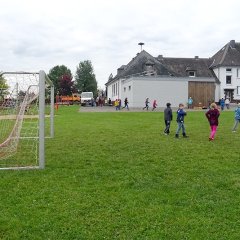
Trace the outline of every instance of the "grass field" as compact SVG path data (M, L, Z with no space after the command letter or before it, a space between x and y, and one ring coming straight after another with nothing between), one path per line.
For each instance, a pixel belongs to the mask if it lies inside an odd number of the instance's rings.
M176 129L175 113L170 136L163 135L163 113L157 112L134 112L80 113L77 106L60 107L55 119L55 139L47 139L46 152L46 170L18 171L0 171L1 180L0 197L0 239L126 239L240 239L240 161L239 154L240 132L232 133L231 128L233 124L233 112L222 112L220 118L220 125L214 142L208 142L209 126L203 112L189 112L186 118L186 128L189 139L174 139L174 133Z

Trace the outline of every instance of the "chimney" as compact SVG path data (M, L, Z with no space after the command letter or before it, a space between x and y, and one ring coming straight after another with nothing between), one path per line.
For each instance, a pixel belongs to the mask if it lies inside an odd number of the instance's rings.
M235 48L235 40L231 40L230 42L230 46L231 48Z
M163 55L160 55L156 58L159 60L163 60Z
M195 56L195 59L199 59L199 56Z

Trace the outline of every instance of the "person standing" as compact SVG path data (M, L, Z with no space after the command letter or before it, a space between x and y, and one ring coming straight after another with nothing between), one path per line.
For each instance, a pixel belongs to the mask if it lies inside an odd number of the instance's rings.
M146 98L145 103L145 108L144 106L143 110L146 108L148 112L149 104L149 98Z
M170 124L172 120L172 112L171 105L172 104L168 103L167 102L166 107L164 110L164 114L165 128L164 133L165 135L169 135L170 131Z
M157 101L155 99L153 102L153 107L152 111L154 111L156 109L157 105Z
M118 110L121 110L121 106L122 104L121 99L118 99L119 105L118 106Z
M230 101L228 97L227 97L225 101L226 108L229 109L230 107Z
M218 119L220 115L219 111L216 104L214 103L213 102L210 106L210 110L208 110L205 114L209 122L211 130L209 138L209 141L213 141L217 130L218 124Z
M179 133L182 128L182 134L184 138L187 138L188 136L186 134L184 122L184 118L187 114L184 110L184 104L180 103L179 106L178 110L177 111L177 122L178 126L175 136L177 138L179 138Z
M225 101L223 97L220 101L221 110L223 111L225 106Z
M237 108L235 110L235 122L233 127L232 132L236 132L237 126L238 128L238 124L240 121L240 103L238 103Z
M116 111L119 110L119 100L117 98L114 102L114 104Z
M189 96L188 103L188 108L191 109L193 108L193 99L190 97Z
M98 95L95 101L96 103L96 106L99 106L99 96Z

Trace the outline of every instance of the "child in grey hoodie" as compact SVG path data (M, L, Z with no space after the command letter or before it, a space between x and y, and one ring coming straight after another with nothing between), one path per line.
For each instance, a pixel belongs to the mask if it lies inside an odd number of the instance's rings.
M167 106L164 110L164 118L166 129L165 127L164 133L165 135L169 135L170 131L170 124L172 120L172 112L171 105L172 104L168 103L165 105Z

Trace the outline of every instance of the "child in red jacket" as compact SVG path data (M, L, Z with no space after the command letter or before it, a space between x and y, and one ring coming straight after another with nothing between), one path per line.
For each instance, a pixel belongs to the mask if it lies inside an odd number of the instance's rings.
M209 141L215 140L214 139L217 129L218 125L218 119L220 114L216 104L214 103L213 102L210 106L210 110L207 111L206 114L205 114L209 122L211 130L209 138Z
M154 111L156 109L157 105L157 101L155 99L153 102L153 106L152 111Z

